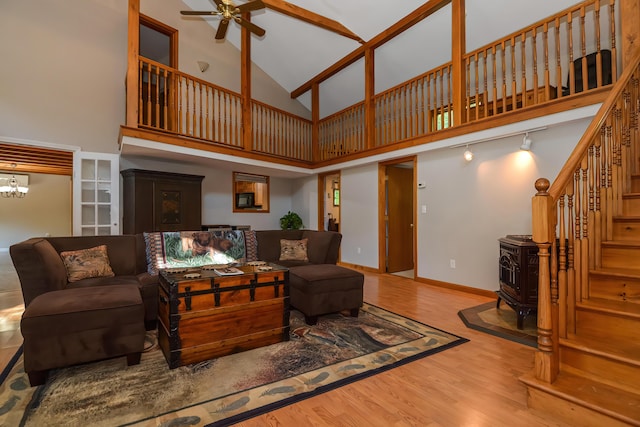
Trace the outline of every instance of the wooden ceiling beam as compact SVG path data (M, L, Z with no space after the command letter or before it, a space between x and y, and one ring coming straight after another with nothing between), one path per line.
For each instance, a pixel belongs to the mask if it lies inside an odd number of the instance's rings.
M452 0L430 0L393 25L382 32L325 70L308 81L298 88L291 92L291 97L296 98L310 90L313 84L318 84L326 80L364 56L366 49L374 49L385 43L449 4ZM274 0L263 0L266 6L268 1Z
M328 18L282 0L262 0L265 6L270 9L294 18L308 23L357 41L360 43L366 43L363 39L338 22Z

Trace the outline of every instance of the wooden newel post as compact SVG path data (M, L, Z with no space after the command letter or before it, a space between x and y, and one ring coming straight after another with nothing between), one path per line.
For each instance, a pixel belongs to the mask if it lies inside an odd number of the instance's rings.
M538 314L537 318L538 338L538 350L535 355L535 374L538 379L551 383L555 380L558 372L558 355L554 351L555 346L553 340L553 310L551 296L550 255L549 249L554 238L553 227L555 223L553 219L554 205L553 199L547 191L551 185L546 178L541 178L535 181L536 194L532 199L532 238L538 247L539 266L538 297Z

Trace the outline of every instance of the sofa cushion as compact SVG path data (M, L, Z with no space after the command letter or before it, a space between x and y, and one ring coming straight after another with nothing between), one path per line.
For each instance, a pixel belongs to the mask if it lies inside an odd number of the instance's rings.
M262 261L275 262L277 263L280 257L280 239L297 240L302 238L302 230L257 230L255 233L257 240L257 258Z
M299 261L308 262L309 260L307 253L307 247L308 239L292 240L284 239L280 239L280 254L279 261Z
M332 244L336 238L334 232L321 232L310 230L305 230L303 234L304 238L308 239L308 254L309 262L316 264L335 264L332 251L334 250Z
M110 266L106 245L101 245L96 247L72 251L64 251L60 253L66 269L69 282L76 282L83 279L98 277L113 277L114 273Z

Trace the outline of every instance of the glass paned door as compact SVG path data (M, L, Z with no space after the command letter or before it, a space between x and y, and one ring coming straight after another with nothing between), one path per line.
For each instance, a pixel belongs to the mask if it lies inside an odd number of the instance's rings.
M118 218L119 214L119 156L115 154L80 152L76 152L74 158L74 235L90 236L95 235L112 235L119 234L120 230Z

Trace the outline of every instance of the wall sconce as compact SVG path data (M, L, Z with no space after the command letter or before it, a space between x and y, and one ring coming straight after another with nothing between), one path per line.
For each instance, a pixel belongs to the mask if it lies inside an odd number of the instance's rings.
M524 134L522 145L520 146L520 150L526 151L530 151L531 149L532 140L528 132Z
M472 161L474 156L472 151L469 149L468 144L463 154L464 159L468 162Z
M197 61L198 66L201 72L205 72L209 67L209 63L202 61Z
M0 195L4 198L24 198L29 190L28 185L28 175L14 175L0 174Z

